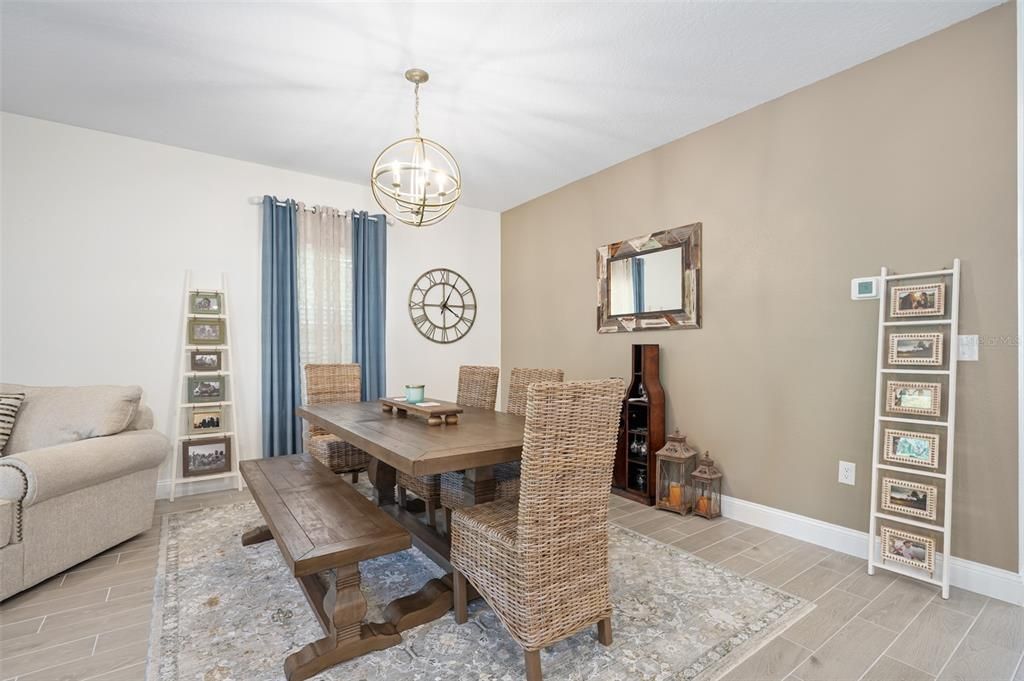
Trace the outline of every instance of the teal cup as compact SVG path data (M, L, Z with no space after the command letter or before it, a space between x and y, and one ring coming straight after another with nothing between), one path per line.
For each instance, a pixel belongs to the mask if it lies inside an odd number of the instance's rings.
M405 385L405 392L406 402L412 404L417 404L424 401L425 386L421 384L422 385Z

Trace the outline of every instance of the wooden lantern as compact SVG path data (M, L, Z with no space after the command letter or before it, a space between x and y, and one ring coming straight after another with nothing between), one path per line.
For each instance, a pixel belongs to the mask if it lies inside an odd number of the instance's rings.
M656 452L657 488L656 507L681 514L686 514L692 509L693 489L687 484L695 468L698 451L686 443L686 437L681 435L677 429L672 435L667 436L665 446Z
M709 456L709 452L705 452L704 456L700 459L695 470L691 473L690 477L693 488L693 513L709 519L721 516L721 490L722 472L718 470L713 461Z

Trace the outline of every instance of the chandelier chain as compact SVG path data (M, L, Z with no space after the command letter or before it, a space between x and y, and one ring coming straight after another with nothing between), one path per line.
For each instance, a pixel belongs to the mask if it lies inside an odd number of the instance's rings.
M420 128L420 108L419 83L416 83L414 87L415 105L414 113L415 123L415 131L416 137L421 137Z

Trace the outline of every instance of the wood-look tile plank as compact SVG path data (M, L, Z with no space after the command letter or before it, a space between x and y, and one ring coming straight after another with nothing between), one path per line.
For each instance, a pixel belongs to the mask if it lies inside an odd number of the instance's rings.
M154 579L157 565L153 564L141 563L122 566L115 565L108 568L67 574L63 589L79 588L91 590L102 587L108 588L131 581L147 578Z
M879 571L874 575L868 575L866 569L852 572L838 587L850 593L870 600L875 598L898 578L892 573L884 571Z
M838 552L833 552L819 563L822 567L841 573L845 577L856 571L866 571L867 560L850 555Z
M665 544L670 544L681 539L685 536L678 530L674 528L667 528L648 534L649 537Z
M668 528L675 528L680 524L681 518L677 515L662 511L659 516L656 516L632 528L633 530L642 534L649 535L656 531Z
M772 531L758 527L751 527L738 533L735 537L752 545L757 545L776 537L782 536Z
M976 622L971 631L971 635L979 637L1003 648L1020 652L1024 649L1024 608L991 598L984 606L978 617Z
M108 600L112 600L144 592L149 590L153 590L155 586L154 579L149 578L145 578L140 580L134 580L130 582L109 588Z
M67 679L78 679L85 680L145 661L148 647L148 641L142 641L63 664L57 665L18 677L18 681L51 681Z
M17 656L5 658L0 662L0 667L4 678L24 676L44 668L62 664L83 658L91 655L95 644L95 637L85 637L74 641L22 654Z
M39 587L31 588L4 602L0 607L0 620L4 613L26 606L65 599L71 596L92 591L105 591L108 587L88 586L90 587L75 589L45 588Z
M0 618L0 640L8 641L17 637L35 634L43 623L44 618L41 616L34 619L26 620L9 624L4 624L1 616Z
M952 609L974 617L976 617L981 611L988 599L986 596L965 590L951 585L948 599L936 598L933 602L938 605Z
M751 546L750 544L735 537L728 537L697 551L694 555L710 562L718 563L739 554Z
M743 555L736 555L719 563L720 566L741 575L747 575L763 566L763 564L759 562L746 557Z
M811 651L781 637L776 637L729 672L719 681L779 681L786 678L800 663L810 655Z
M893 658L883 655L868 671L860 681L932 681L935 677L922 671L909 666Z
M96 635L117 629L126 626L150 621L152 612L152 602L146 604L122 610L116 610L101 616L71 622L60 626L50 627L48 619L39 632L28 637L38 636L42 640L47 637L55 639L70 640L86 635Z
M145 622L121 628L98 635L95 650L96 654L141 641L146 641L149 639L150 629L149 623Z
M782 589L790 593L813 601L844 579L844 575L817 564L808 569L781 585Z
M888 652L889 656L934 676L938 674L952 654L954 650L974 621L971 616L941 607L933 601L914 619L896 640Z
M701 531L689 535L683 539L673 543L673 545L686 551L693 553L721 540L731 536L748 527L744 525L742 527L738 524L730 522L719 523Z
M850 621L856 614L868 604L868 600L837 589L832 589L816 600L814 609L786 630L784 634L788 639L810 650L815 650Z
M803 544L801 541L782 535L778 535L762 542L747 550L744 554L747 557L767 564L782 557Z
M0 613L0 623L9 624L56 613L102 603L106 600L108 590L100 588L70 595L63 598L58 598L6 610Z
M1021 657L1021 652L1001 647L982 637L976 636L972 630L958 647L938 677L940 681L1009 681L1013 676Z
M614 522L619 525L627 529L633 529L640 525L644 524L658 517L658 512L652 509L646 509L637 513L631 514Z
M87 681L146 681L146 662L141 662L120 669L112 672L93 677Z
M805 681L857 681L875 662L892 641L892 632L859 618L854 618L820 648L795 671L796 675Z
M118 563L118 554L105 554L95 556L76 565L70 568L65 572L72 573L84 570L88 570L106 567Z
M153 597L153 590L149 590L129 596L47 615L42 631L63 626L67 626L110 614L119 613L140 606L151 605Z
M861 618L897 633L902 631L937 593L937 588L920 582L903 579L896 579L883 591L859 614Z
M798 548L752 573L748 576L770 585L779 587L814 565L824 557L829 552L819 548ZM740 555L748 555L747 551Z

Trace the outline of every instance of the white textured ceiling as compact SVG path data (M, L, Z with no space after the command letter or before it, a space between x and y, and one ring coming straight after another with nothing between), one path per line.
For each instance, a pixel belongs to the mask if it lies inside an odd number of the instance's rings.
M423 133L447 146L462 164L466 205L502 210L869 59L994 6L999 2L914 1L818 2L552 3L381 3L359 4L296 2L2 2L2 108L7 111L360 183L380 149L412 131L412 92L402 73L411 65L428 69L432 80L423 88Z

